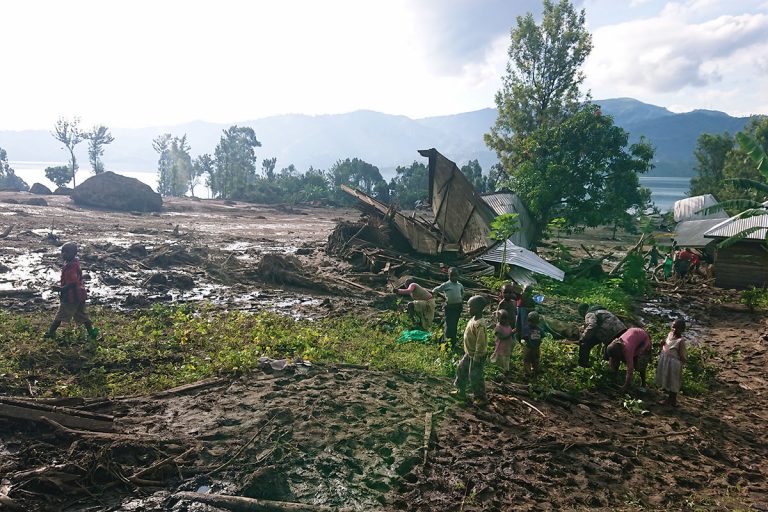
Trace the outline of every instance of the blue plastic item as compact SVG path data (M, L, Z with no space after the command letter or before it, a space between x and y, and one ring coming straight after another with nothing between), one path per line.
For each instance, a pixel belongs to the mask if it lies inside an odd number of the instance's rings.
M544 302L545 296L540 294L537 294L533 296L533 300L538 304L540 304Z

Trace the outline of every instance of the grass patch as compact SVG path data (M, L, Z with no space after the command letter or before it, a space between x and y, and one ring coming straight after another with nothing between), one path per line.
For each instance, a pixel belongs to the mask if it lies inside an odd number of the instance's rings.
M88 341L83 331L66 328L60 329L56 341L41 338L49 319L30 315L0 313L0 331L6 334L0 344L0 393L26 393L28 382L47 390L50 395L103 396L139 393L162 389L217 375L238 375L256 369L259 357L288 358L302 357L311 361L365 364L377 369L410 371L434 375L444 375L452 368L453 358L437 344L399 344L394 341L405 323L395 313L377 321L368 321L352 316L314 321L296 319L269 312L251 314L235 311L224 312L205 307L157 305L149 310L129 314L95 309L93 316L104 335L98 343Z

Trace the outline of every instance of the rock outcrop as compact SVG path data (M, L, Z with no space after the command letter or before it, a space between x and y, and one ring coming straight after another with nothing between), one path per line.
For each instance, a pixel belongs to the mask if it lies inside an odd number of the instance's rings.
M73 189L71 196L76 204L113 210L146 212L153 211L160 211L162 207L162 199L160 195L152 190L148 185L134 178L130 178L108 171L91 177Z

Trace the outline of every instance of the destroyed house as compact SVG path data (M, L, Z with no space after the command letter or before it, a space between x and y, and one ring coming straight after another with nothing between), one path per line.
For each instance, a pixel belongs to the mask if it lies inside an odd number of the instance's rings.
M531 272L541 273L559 280L563 280L564 273L527 249L532 225L528 214L519 198L514 194L507 192L481 196L453 161L448 159L433 148L418 152L429 159L429 187L428 196L433 215L430 219L416 212L408 215L356 189L342 185L342 190L356 198L361 210L382 220L404 240L415 253L431 256L446 256L446 260L476 259L493 264L501 264L501 250L494 250L504 244L490 238L491 229L490 224L499 214L516 212L522 229L507 242L506 264L518 268L518 277L525 282L532 282Z

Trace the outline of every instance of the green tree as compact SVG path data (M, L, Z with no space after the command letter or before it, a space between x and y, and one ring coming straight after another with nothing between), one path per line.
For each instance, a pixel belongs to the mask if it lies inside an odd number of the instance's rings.
M63 144L70 154L70 168L72 177L73 187L76 186L75 174L78 168L74 151L75 147L84 140L85 135L79 128L80 118L74 117L71 121L64 118L59 118L56 123L52 134L54 138Z
M349 202L348 196L339 190L340 185L346 185L351 186L379 199L384 201L388 200L388 187L380 172L379 168L369 163L357 158L348 159L337 161L331 168L329 172L332 183L333 190L338 200L342 202Z
M715 206L704 209L705 212L727 209L738 210L737 216L742 219L751 217L768 215L768 209L765 205L765 200L768 195L768 149L768 145L762 143L755 134L748 131L737 133L736 139L742 152L746 155L748 165L752 165L756 173L760 176L761 180L754 180L750 178L742 178L730 179L731 183L740 188L751 192L751 197L722 201ZM757 231L768 228L766 222L761 222L756 225L745 229L720 243L720 247L726 247L744 238ZM768 245L768 232L765 240ZM763 120L768 124L768 117Z
M261 146L252 128L233 126L225 130L214 152L215 179L212 183L212 192L217 197L232 199L242 199L248 196L249 188L255 184L256 178L256 157L254 149Z
M471 160L460 168L461 171L476 190L479 193L486 193L488 188L488 177L483 176L482 169L477 159Z
M7 151L0 147L0 189L6 189L23 191L27 191L29 188L25 181L16 175L14 169L10 167L7 157Z
M195 179L193 183L190 183L190 190L194 198L194 187L199 183L199 178L205 176L206 185L210 188L210 181L214 171L214 161L210 154L205 153L196 157L193 163L193 172Z
M72 180L72 175L69 167L64 165L58 166L47 167L44 172L46 177L51 181L56 184L57 187L63 187Z
M701 134L697 140L694 156L696 160L695 170L698 176L691 178L689 195L694 196L706 194L717 194L723 186L725 164L729 153L734 149L735 139L728 132L721 134Z
M563 0L556 3L545 0L541 25L537 25L532 14L517 17L517 26L511 30L511 43L508 51L509 59L505 75L502 80L502 87L495 97L498 113L495 124L485 138L487 144L499 154L500 160L506 169L510 169L509 160L512 140L515 136L524 137L543 127L555 126L577 112L581 101L579 88L585 77L580 69L592 48L591 36L585 28L585 10L577 12L569 1Z
M107 127L99 125L94 127L91 131L83 134L83 137L89 141L88 155L94 174L99 174L104 172L105 168L101 158L104 153L104 146L114 142L114 138Z
M189 152L190 148L187 142L186 134L181 137L174 137L167 133L159 136L153 140L153 147L159 155L158 168L158 192L163 195L181 197L188 191L190 176L193 172L192 160Z
M751 149L768 147L768 116L757 116L752 118L743 131L735 135L738 145L727 155L723 171L724 182L722 187L724 190L717 197L722 200L739 199L748 199L760 202L764 201L765 197L760 188L755 185L768 183L768 177L760 171L760 167L752 157L747 147Z
M393 200L403 207L408 208L414 207L416 201L427 201L429 193L429 173L428 168L425 164L414 161L409 167L399 166L396 169L396 174L390 182L389 189Z
M586 226L609 225L624 217L629 209L643 209L648 195L639 188L638 174L646 172L652 167L653 149L645 140L627 147L628 133L614 124L611 116L601 116L599 106L587 104L575 114L560 124L552 127L543 127L524 138L517 137L510 149L508 161L511 171L508 182L528 208L534 225L532 246L536 246L543 236L550 221L559 217L565 219L565 229Z
M509 240L513 235L519 231L519 221L517 213L508 213L497 216L490 224L491 230L489 235L492 239L503 242L502 262L501 263L499 277L503 277L506 273L507 266L506 261Z
M263 159L262 162L262 173L268 181L273 181L275 178L275 172L277 157L271 157L273 158Z

